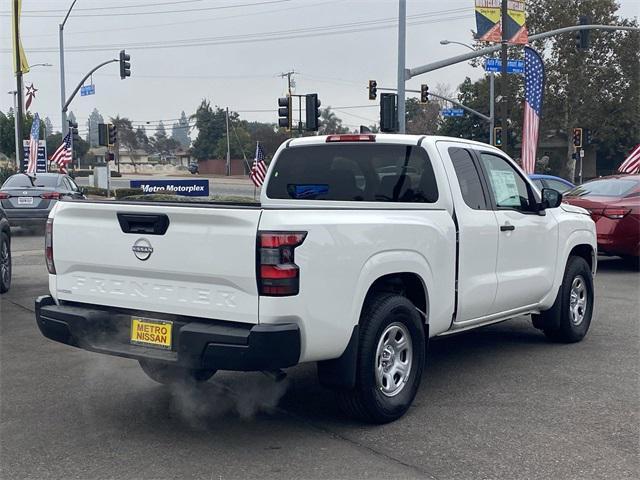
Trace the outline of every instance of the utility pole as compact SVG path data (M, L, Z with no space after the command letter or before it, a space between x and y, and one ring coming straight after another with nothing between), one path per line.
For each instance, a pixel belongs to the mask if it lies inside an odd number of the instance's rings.
M281 73L280 76L282 78L286 77L287 78L288 88L288 95L291 96L292 94L292 88L294 84L295 86L295 81L292 81L292 76L299 72L292 70L288 72Z
M24 152L22 144L23 134L22 128L23 126L23 107L24 103L23 96L23 84L21 58L19 27L19 0L14 0L13 4L14 10L14 42L16 77L16 108L14 113L16 122L15 124L16 136L16 155L17 171L23 172L23 161Z
M406 133L406 116L405 112L406 104L405 82L406 82L405 68L406 60L406 0L399 0L398 44L397 87L398 105L397 103L398 121L398 132L402 134Z
M508 43L507 28L506 28L508 21L508 0L502 0L501 7L501 27L502 32L501 51L501 116L501 121L503 140L503 150L508 154L508 145L509 133L507 120L508 112L508 75L507 71L508 59Z
M227 146L226 169L226 176L230 176L231 172L230 155L230 143L229 120L229 109L227 106L226 111L226 128Z
M65 24L77 0L73 0L73 1L63 21L59 26L59 46L60 68L60 77L61 99L61 115L62 135L65 136L68 130L67 117L65 106L66 102L65 76L64 53L64 41L63 37Z

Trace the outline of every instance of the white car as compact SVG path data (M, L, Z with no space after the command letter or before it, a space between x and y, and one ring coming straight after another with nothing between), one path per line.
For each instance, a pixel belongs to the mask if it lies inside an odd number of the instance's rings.
M317 362L320 382L339 391L345 408L367 421L382 423L397 419L407 411L418 389L422 376L428 339L531 314L534 325L553 341L577 342L586 335L593 315L596 239L594 223L584 209L561 204L561 193L546 188L540 193L508 156L489 145L454 138L382 134L320 136L288 140L280 147L270 165L259 204L117 202L109 201L59 201L48 220L46 242L50 295L36 300L37 323L45 337L92 351L137 359L146 373L157 382L204 381L218 370L275 371L305 362Z

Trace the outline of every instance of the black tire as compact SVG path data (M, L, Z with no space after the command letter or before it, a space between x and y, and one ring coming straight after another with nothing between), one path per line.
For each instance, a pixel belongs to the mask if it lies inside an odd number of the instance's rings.
M409 408L419 388L424 366L426 345L425 332L421 317L411 302L405 297L389 293L384 293L377 296L365 305L360 319L359 342L357 357L356 384L355 389L338 392L341 405L348 414L364 421L381 424L393 421L404 415ZM402 354L411 359L409 373L401 388L392 396L384 393L384 385L379 385L376 372L382 357L377 355L379 342L385 343L384 334L386 339L395 331L394 338L401 338L406 332L412 349L400 351L397 357L402 362ZM397 373L392 373L392 382L400 381L396 378ZM394 386L383 379L382 383L386 382L389 390ZM391 358L393 363L396 357L395 352Z
M5 293L9 290L11 285L12 265L10 243L9 237L6 232L1 232L0 235L0 293Z
M196 383L205 382L211 378L216 372L216 370L202 369L192 369L158 361L142 359L139 362L142 369L147 376L158 383L165 385L184 383Z
M567 343L572 343L580 341L585 337L589 329L592 317L594 304L594 292L592 272L587 262L581 257L571 256L568 260L563 279L556 299L552 307L538 315L532 315L534 327L541 329L547 338L553 341ZM577 303L578 315L574 317L572 313L572 290L575 286L574 294L581 291L579 286L582 282L584 298L579 292L574 296L578 299L585 298L584 305L581 309ZM582 315L580 320L580 311Z

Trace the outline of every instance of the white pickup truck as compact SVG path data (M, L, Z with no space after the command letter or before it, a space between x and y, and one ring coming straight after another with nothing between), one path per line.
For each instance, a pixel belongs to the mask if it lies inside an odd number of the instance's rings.
M137 359L148 376L161 383L207 380L218 370L275 372L305 362L317 362L320 382L339 392L337 396L348 411L368 421L382 423L399 418L409 408L421 381L428 339L531 314L534 325L553 341L577 342L587 334L594 307L593 275L596 269L596 235L593 221L585 210L561 203L561 194L548 188L539 192L511 159L494 147L476 142L442 137L379 134L321 136L288 140L279 149L269 167L259 204L172 203L93 201L58 201L45 230L50 294L36 300L37 324L47 338L91 351Z

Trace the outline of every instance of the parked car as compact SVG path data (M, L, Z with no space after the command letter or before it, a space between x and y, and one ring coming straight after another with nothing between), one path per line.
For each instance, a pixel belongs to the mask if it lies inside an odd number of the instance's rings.
M3 208L0 205L0 293L5 293L9 290L11 283L12 266L11 251L11 235L10 226Z
M566 193L564 198L567 203L585 208L589 211L596 225L598 249L601 253L624 257L637 264L640 257L640 175L614 175L593 180L576 187Z
M420 385L429 338L457 333L524 315L534 315L534 325L553 341L578 342L587 334L593 312L596 239L594 223L584 209L561 203L561 194L551 189L537 190L511 159L494 146L456 138L408 135L360 134L309 137L286 140L270 164L259 204L120 203L116 201L58 202L48 219L45 240L50 293L35 300L36 321L44 337L91 351L136 359L150 379L162 383L207 381L217 370L266 371L282 375L281 369L306 362L317 362L320 383L336 390L345 410L367 421L382 423L397 419L408 410ZM69 242L91 230L91 242ZM417 177L414 182L404 168Z
M198 174L199 172L199 164L194 162L195 163L190 163L187 168L188 168L188 171L192 174Z
M555 176L543 174L530 174L529 177L532 181L538 188L540 191L544 188L551 188L563 194L567 191L575 187L575 185L569 181L563 178Z
M51 210L58 199L85 199L84 190L76 184L74 180L67 175L56 173L39 173L33 180L25 174L19 173L8 178L0 188L0 203L5 210L7 216L12 226L44 226Z

